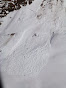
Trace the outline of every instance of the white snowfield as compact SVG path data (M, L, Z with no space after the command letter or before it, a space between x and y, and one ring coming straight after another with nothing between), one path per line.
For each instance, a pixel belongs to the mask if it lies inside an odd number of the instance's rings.
M66 88L66 0L34 0L32 4L25 7L22 7L21 9L10 13L5 17L1 19L0 20L4 22L2 24L0 27L0 70L2 78L4 88Z

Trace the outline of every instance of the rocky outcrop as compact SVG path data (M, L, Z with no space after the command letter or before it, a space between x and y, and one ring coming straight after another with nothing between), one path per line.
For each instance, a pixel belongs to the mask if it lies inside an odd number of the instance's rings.
M21 8L20 4L12 2L6 2L3 4L2 5L3 2L1 2L0 11L0 17L2 17L6 16L9 12L20 9Z
M2 0L4 1L0 1L0 5L1 3L0 8L0 16L1 18L7 15L9 12L20 9L22 4L22 6L26 6L28 1L29 5L33 2L31 1L35 1L33 0L27 0L29 1L25 0L13 0L15 1L9 0Z

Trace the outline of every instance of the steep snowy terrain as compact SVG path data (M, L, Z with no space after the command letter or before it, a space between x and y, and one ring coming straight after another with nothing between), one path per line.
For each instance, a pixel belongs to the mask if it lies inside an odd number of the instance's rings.
M4 22L2 24L0 27L0 70L2 75L3 85L4 83L4 88L66 88L66 68L65 70L66 64L66 0L34 0L34 2L30 5L25 6L27 7L22 7L20 10L12 12L5 17L0 20Z

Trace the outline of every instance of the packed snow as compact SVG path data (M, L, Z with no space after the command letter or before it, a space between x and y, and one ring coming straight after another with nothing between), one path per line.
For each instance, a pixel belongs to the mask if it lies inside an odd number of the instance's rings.
M11 12L5 17L0 19L2 23L2 25L0 25L0 70L2 77L4 88L66 88L66 0L34 0L32 4L30 5L28 5L16 11Z

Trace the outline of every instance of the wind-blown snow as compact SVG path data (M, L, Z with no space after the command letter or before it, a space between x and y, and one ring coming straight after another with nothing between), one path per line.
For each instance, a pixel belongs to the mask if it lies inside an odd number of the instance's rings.
M6 18L0 19L4 21L0 27L0 60L1 72L2 74L5 87L6 88L45 88L65 88L66 86L66 81L65 77L66 71L65 67L66 65L66 59L65 61L66 55L66 9L65 0L43 0L36 0L30 5L25 6L27 7L22 7L20 10L12 12L5 17ZM14 33L14 35L11 34ZM43 4L42 6L40 5ZM17 81L17 85L16 83Z

